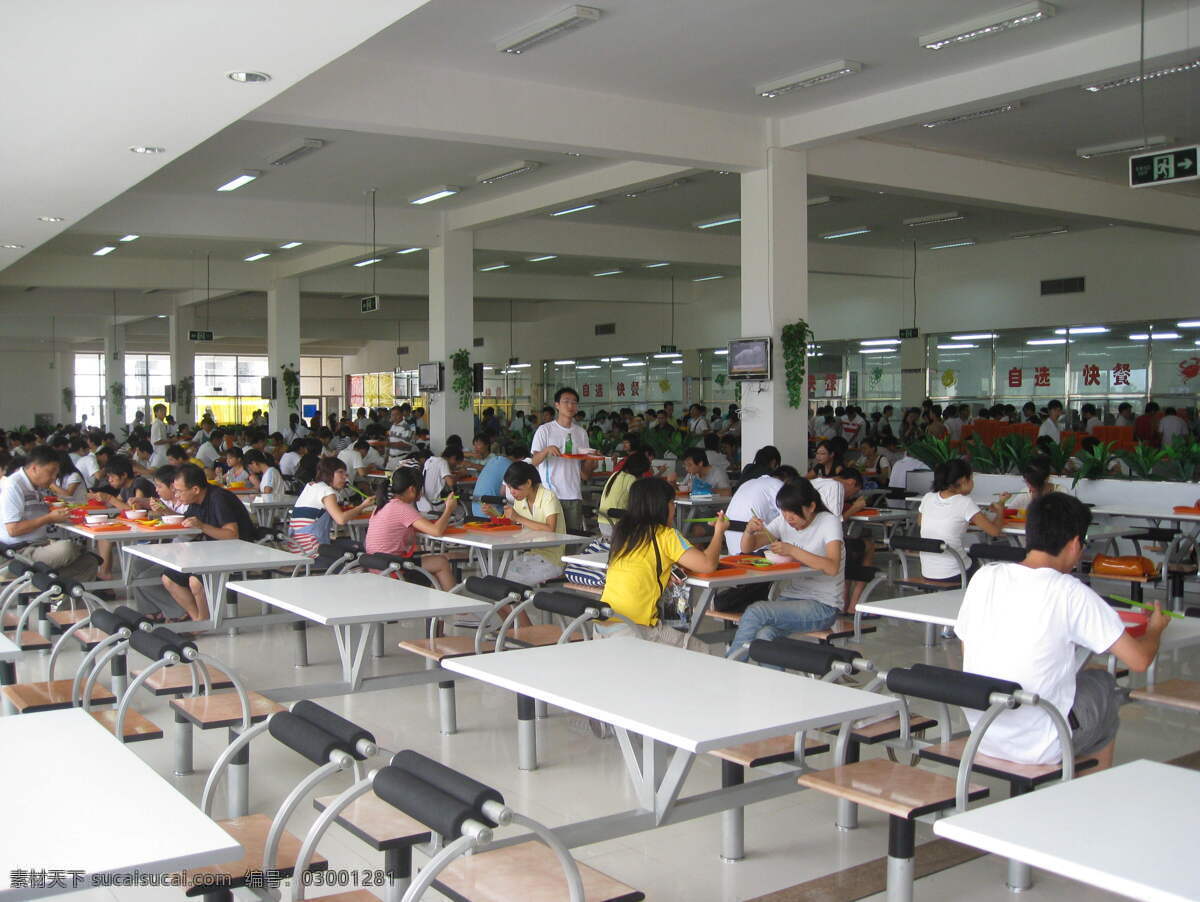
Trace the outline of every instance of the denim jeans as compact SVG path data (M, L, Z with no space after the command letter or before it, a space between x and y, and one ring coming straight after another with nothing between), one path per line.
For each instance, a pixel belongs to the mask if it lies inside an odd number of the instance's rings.
M754 639L772 640L794 633L830 628L841 611L811 599L789 599L783 598L772 601L758 601L749 606L743 614L729 651L727 657Z

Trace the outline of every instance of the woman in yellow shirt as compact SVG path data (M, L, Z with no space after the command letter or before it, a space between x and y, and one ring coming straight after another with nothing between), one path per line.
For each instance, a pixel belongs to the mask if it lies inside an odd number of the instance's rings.
M505 508L505 516L525 529L557 534L564 520L561 504L555 494L541 483L537 468L523 461L516 461L505 471L504 482L516 500ZM504 574L506 578L532 586L560 577L563 571L561 559L565 547L560 545L523 552L514 557Z
M722 512L716 519L714 535L703 551L692 547L674 526L675 489L662 479L651 477L636 480L630 488L626 512L615 525L602 601L635 625L615 619L597 626L597 632L606 637L633 634L643 638L707 653L707 645L661 623L658 616L658 601L672 576L671 567L676 563L689 572L711 572L717 569L728 521Z
M601 535L610 540L617 517L608 517L609 510L625 510L632 485L639 479L651 474L651 463L643 452L634 452L628 456L622 464L620 469L607 480L602 491L599 503L597 517Z

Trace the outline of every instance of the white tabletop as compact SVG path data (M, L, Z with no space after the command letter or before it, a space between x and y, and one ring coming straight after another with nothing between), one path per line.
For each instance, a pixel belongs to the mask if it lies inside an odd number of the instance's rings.
M475 530L467 530L463 533L431 538L454 544L478 548L510 550L550 547L567 544L586 544L592 542L593 538L562 533L551 533L527 529L522 529L517 531L499 532L490 532Z
M21 655L21 648L6 636L0 633L0 662L13 662L19 659Z
M731 500L732 495L726 495L715 494L710 497L684 496L677 496L674 501L678 507L720 507L727 506Z
M1131 518L1200 523L1200 514L1183 514L1175 513L1169 509L1142 509L1124 506L1106 505L1097 505L1090 510L1094 516L1110 516Z
M228 584L227 590L242 594L324 625L379 622L398 619L437 617L462 613L483 613L490 606L482 601L370 573L354 573L291 578L235 581Z
M175 529L145 529L132 522L123 519L117 522L126 523L130 528L126 530L118 530L110 532L96 532L85 527L73 524L59 524L59 529L91 540L101 540L120 543L125 542L162 542L177 537L193 537L203 533L200 529L183 527Z
M1099 888L1149 902L1195 900L1200 892L1200 880L1193 860L1195 837L1200 830L1200 809L1184 800L1200 798L1200 772L1151 761L1140 760L936 821L933 832L948 839L1020 861ZM1089 829L1089 825L1111 825L1111 829Z
M564 565L573 565L606 572L608 564L608 552L600 551L567 555L563 555L561 560Z
M249 507L253 508L280 507L290 507L294 505L297 496L289 495L257 495L252 497L247 497L243 499L244 503Z
M929 593L903 596L861 603L857 606L857 610L865 614L874 614L892 618L954 627L964 596L966 589L954 589Z
M0 719L0 774L30 773L30 763L36 761L36 771L52 779L7 779L3 801L10 818L0 849L0 900L18 900L71 891L71 871L84 872L80 888L90 888L93 874L163 873L236 860L242 856L242 847L189 800L81 709L75 708ZM67 872L66 888L11 889L13 870L60 869Z
M155 564L183 573L220 572L277 567L300 564L310 564L313 560L307 556L235 539L227 540L134 546L126 549L127 553L141 557Z
M547 702L695 753L862 717L895 712L898 702L893 698L639 639L615 638L508 651L502 653L443 660L443 668Z
M912 515L909 511L891 510L880 507L878 514L870 515L856 514L849 517L851 521L870 524L871 523L880 523L895 522L912 519Z

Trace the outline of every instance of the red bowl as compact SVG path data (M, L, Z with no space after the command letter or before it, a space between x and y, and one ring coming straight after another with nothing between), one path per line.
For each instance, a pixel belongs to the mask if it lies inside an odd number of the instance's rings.
M1143 612L1127 610L1119 610L1118 614L1120 618L1125 625L1127 633L1132 637L1137 638L1143 636L1147 631L1149 619L1149 615Z

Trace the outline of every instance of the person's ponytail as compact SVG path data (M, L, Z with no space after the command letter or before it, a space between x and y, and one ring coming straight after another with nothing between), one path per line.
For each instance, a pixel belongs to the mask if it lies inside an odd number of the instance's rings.
M423 477L419 467L400 466L394 471L389 479L381 481L376 493L376 509L380 510L393 498L402 494L412 487L422 485Z

